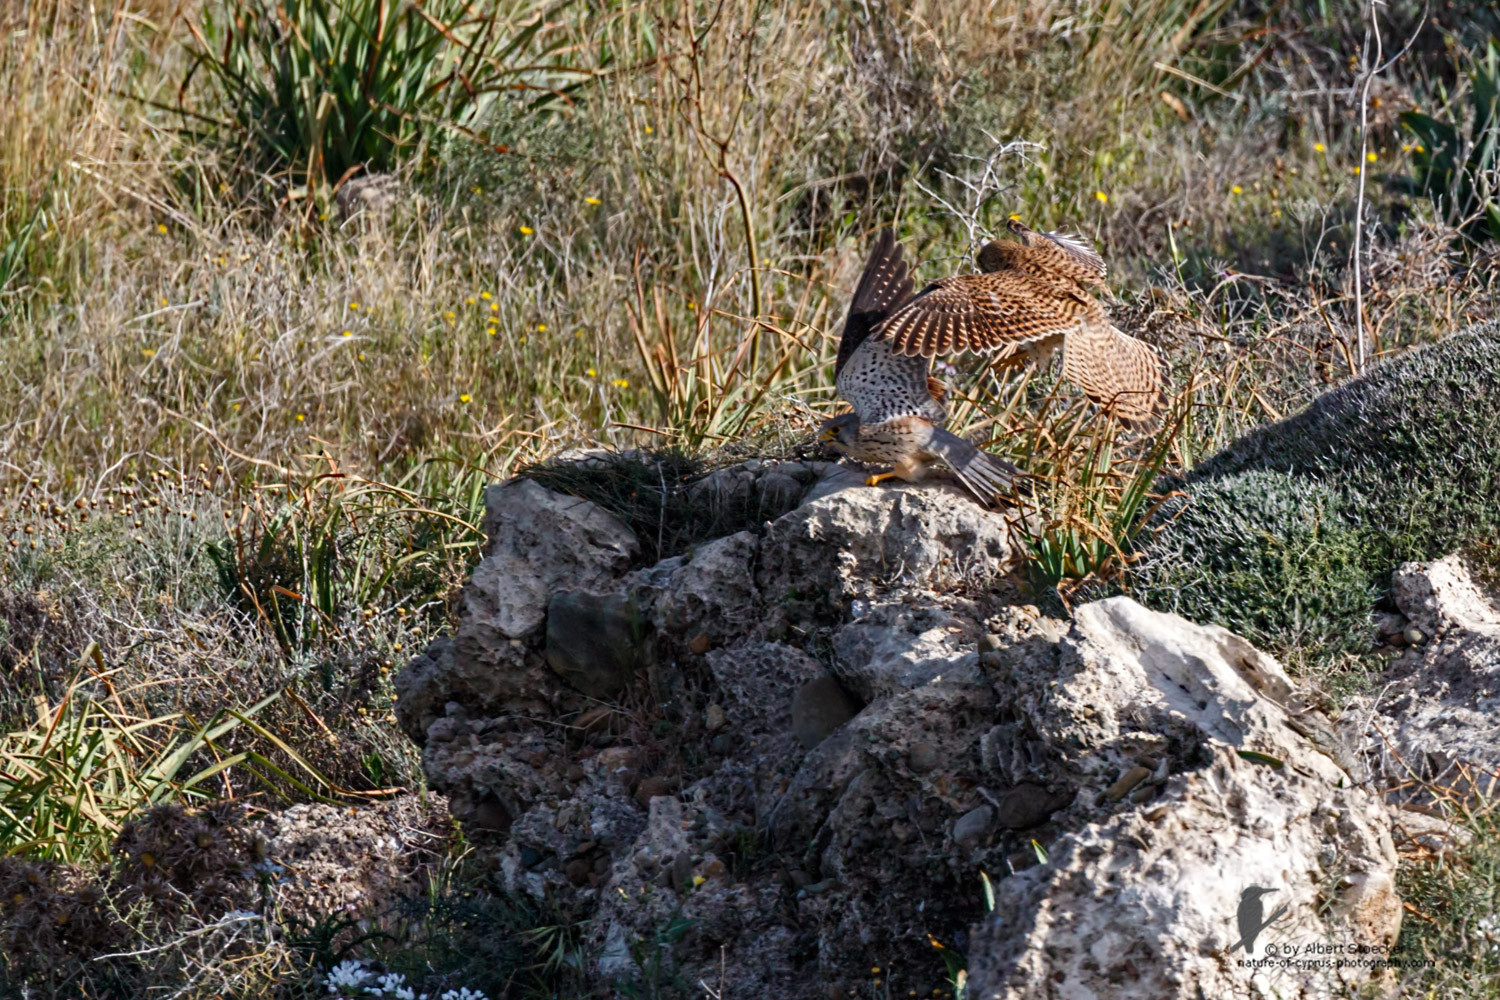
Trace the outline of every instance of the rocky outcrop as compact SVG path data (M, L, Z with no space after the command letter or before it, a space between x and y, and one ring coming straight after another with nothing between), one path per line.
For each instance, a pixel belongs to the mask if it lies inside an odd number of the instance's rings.
M602 526L602 511L511 484L488 494L493 541L455 636L409 665L400 684L403 724L423 741L425 772L476 841L491 844L505 887L590 916L594 970L602 985L661 975L718 982L736 995L812 999L858 988L876 965L891 996L951 988L952 970L967 963L971 996L1190 997L1274 990L1306 997L1370 970L1240 965L1240 893L1259 886L1277 915L1260 942L1340 943L1380 950L1392 944L1401 916L1382 804L1358 785L1330 725L1276 663L1240 637L1116 598L1084 606L1066 623L1019 602L1017 524L941 484L866 489L836 465L759 463L723 471L696 487L715 502L782 511L647 566L632 565L622 525L575 534L571 553L504 588L523 608L501 608L497 574L526 575L530 558L504 540L538 535L534 521ZM606 674L559 667L561 642ZM500 620L534 622L516 636L501 632ZM997 905L987 916L987 879Z
M1428 563L1407 562L1392 577L1392 597L1400 612L1381 624L1392 663L1376 694L1357 699L1345 714L1345 732L1397 803L1426 808L1434 805L1434 795L1444 791L1455 805L1476 794L1491 798L1500 788L1500 721L1495 712L1500 703L1500 603L1477 582L1460 557L1452 555Z

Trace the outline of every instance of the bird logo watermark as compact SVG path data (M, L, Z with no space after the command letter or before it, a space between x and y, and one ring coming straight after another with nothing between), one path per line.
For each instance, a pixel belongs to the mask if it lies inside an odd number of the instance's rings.
M1283 904L1268 917L1264 916L1264 906L1261 897L1276 892L1277 890L1256 886L1249 886L1242 891L1236 915L1236 923L1241 937L1229 950L1231 954L1236 950L1243 949L1246 954L1254 954L1255 939L1267 928L1285 915L1287 910L1287 904Z

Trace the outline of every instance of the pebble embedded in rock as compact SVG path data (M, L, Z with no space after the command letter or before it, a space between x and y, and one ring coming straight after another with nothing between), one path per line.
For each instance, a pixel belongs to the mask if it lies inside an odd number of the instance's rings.
M967 812L954 823L953 838L956 844L966 847L974 847L983 842L990 830L994 816L994 810L989 805L982 805Z
M721 705L714 703L707 706L704 715L706 728L711 732L717 732L725 727L728 723L727 713Z
M673 782L668 778L661 776L653 776L641 780L635 791L635 800L644 808L648 808L652 798L673 794Z
M858 713L859 706L832 676L825 675L806 682L797 691L793 697L791 711L793 733L806 749L811 749Z
M1150 775L1151 771L1143 766L1137 765L1124 772L1104 793L1106 798L1112 801L1117 801L1126 795Z
M724 877L727 873L727 867L723 861L716 858L705 865L703 873L706 878L713 879L719 879Z
M1423 645L1427 640L1427 636L1423 631L1414 627L1406 630L1403 634L1405 641L1412 645Z
M609 698L623 688L633 672L644 663L646 652L645 628L640 615L630 599L622 594L597 595L580 592L560 591L552 596L547 606L544 655L548 666L576 690L595 697Z
M563 868L563 874L570 884L577 886L582 886L588 883L589 876L592 872L592 868L589 862L582 858L574 858L566 863Z
M908 754L908 762L912 770L918 773L926 773L936 768L940 762L938 751L932 744L925 742L919 742L911 745Z
M1066 806L1073 796L1064 792L1053 793L1043 786L1035 783L1023 782L1001 795L998 800L997 823L1002 829L1023 830L1042 824L1054 812Z
M692 863L691 856L686 852L679 852L674 858L670 870L673 887L680 887L686 884L692 876Z

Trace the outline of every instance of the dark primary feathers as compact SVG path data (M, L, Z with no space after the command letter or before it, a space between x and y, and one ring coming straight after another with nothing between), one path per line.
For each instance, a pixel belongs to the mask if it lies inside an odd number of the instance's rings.
M853 297L841 336L836 360L835 375L839 373L855 350L867 339L874 328L887 318L891 311L911 296L913 284L904 261L902 247L897 243L893 230L887 227L879 233Z

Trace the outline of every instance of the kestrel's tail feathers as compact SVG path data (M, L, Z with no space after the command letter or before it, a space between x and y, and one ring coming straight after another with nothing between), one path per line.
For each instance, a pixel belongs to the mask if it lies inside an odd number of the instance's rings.
M993 505L1001 494L1009 490L1020 469L1006 461L982 451L971 443L946 430L936 428L928 448L954 471L963 485L985 505Z
M1095 322L1083 324L1066 334L1064 346L1064 377L1080 386L1089 397L1127 424L1136 425L1146 422L1164 405L1164 380L1161 360L1152 346L1126 334L1107 323Z

